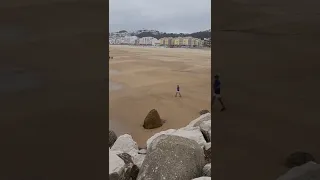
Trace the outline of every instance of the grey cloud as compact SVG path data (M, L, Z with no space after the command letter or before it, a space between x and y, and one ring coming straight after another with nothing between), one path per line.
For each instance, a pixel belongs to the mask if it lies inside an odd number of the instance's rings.
M116 31L124 29L128 30L149 29L154 29L166 32L194 32L209 29L211 28L211 0L161 0L163 1L155 0L110 0L109 11L109 19L110 31Z

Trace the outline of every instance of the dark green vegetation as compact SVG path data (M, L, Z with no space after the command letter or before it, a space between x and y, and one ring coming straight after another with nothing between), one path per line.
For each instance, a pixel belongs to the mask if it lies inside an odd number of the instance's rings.
M166 37L185 37L190 36L196 38L202 39L203 40L205 38L211 38L211 31L199 31L201 32L189 33L191 34L177 33L158 33L146 32L142 32L136 35L136 36L140 38L143 37L153 37L158 39Z

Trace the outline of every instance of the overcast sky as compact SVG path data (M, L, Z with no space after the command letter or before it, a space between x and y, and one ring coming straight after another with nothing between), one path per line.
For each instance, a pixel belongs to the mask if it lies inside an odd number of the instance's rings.
M111 32L122 30L139 30L144 28L147 29L158 30L162 32L181 32L188 33L211 29L211 0L109 0L109 27Z

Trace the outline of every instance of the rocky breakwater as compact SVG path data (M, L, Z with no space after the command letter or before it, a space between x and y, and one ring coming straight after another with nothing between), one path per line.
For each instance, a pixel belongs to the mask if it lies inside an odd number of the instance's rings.
M118 137L112 132L108 132L113 136L109 140L109 179L112 180L163 180L176 180L209 179L211 175L211 113L206 113L192 121L185 127L178 129L171 129L157 133L147 140L146 144L146 148L140 149L137 144L132 138L131 135L126 134Z
M320 180L320 165L316 163L316 161L314 157L310 154L306 152L301 151L297 151L289 155L286 159L284 165L290 169L289 171L279 177L277 180Z

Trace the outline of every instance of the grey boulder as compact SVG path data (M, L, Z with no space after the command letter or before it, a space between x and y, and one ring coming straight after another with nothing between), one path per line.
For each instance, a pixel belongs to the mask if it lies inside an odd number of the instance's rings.
M117 136L114 131L110 130L109 131L109 147L112 147L116 140L117 140Z
M195 141L190 139L178 136L170 135L161 135L154 139L147 150L147 154L139 171L138 180L154 180L158 179L177 180L190 180L194 178L200 177L202 174L202 170L205 164L204 154L202 149L199 144Z
M203 169L203 176L206 176L211 177L211 163L207 164L206 164Z
M207 113L202 115L201 116L194 120L190 122L187 126L188 127L195 127L199 126L202 122L207 121L211 121L211 113Z
M205 157L205 160L206 164L211 163L211 143L206 143L204 147L203 148L204 153Z
M113 151L109 149L109 179L118 179L115 177L121 177L118 175L120 175L122 170L125 165L125 162L117 155L123 153L119 151Z
M128 134L120 135L112 147L111 150L116 151L121 151L130 155L133 161L133 163L139 167L141 166L143 161L145 157L145 154L139 154L138 146L136 142L133 140L132 136Z
M315 163L315 162L310 161L312 162L309 162L300 166L297 166L291 169L285 174L279 177L277 180L319 180L320 178L320 165Z
M199 177L191 180L211 180L211 177L207 177L203 176L204 177Z
M315 162L315 158L310 154L305 152L298 151L296 152L295 152L289 155L286 160L286 163L285 163L288 168L292 168L296 166L299 166L311 161Z
M149 148L151 143L153 142L153 140L162 135L173 135L182 137L190 139L196 141L202 148L206 142L206 141L201 131L200 132L200 127L186 127L175 130L176 129L171 129L157 133L151 137L147 140L147 148Z
M210 113L210 111L208 110L202 110L198 113L201 115L208 113Z
M134 155L138 154L138 147L137 143L133 140L132 136L128 134L124 134L124 135L119 136L112 147L111 146L111 150L116 151L121 151L130 154L132 156L136 156Z
M138 173L139 171L139 167L138 169L137 165L131 163L126 165L121 173L120 178L120 180L136 180L137 178Z
M139 170L138 166L134 164L132 158L130 154L126 153L122 153L117 155L123 160L125 164L120 170L119 175L119 179L122 180L136 180Z
M200 124L200 130L204 137L206 141L207 142L211 142L211 120L207 120L209 121L205 121Z

